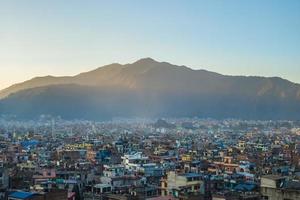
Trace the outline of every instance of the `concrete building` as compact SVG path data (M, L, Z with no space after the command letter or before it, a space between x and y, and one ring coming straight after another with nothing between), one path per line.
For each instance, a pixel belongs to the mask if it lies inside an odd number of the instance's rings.
M163 180L162 183L161 188L162 196L166 196L171 194L176 197L179 197L180 192L183 191L190 193L198 193L204 185L203 181L200 178L200 174L193 173L179 174L173 171L172 171L167 174L167 179Z
M266 175L261 178L261 189L262 199L265 200L299 200L300 198L300 182L298 181L287 180L285 177L283 177L275 175Z

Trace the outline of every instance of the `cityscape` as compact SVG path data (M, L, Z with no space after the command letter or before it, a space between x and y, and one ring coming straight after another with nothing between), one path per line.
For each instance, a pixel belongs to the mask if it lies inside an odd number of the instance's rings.
M300 200L300 0L253 0L249 1L233 0L96 0L83 1L79 0L0 0L0 200Z
M105 122L83 121L66 121L58 118L54 119L48 116L41 116L38 121L16 122L6 118L1 120L1 142L1 198L16 199L143 199L155 200L160 199L247 199L251 200L262 199L299 199L300 191L300 121L250 121L230 119L220 120L191 118L150 120L144 119L117 119ZM6 191L15 191L10 194Z

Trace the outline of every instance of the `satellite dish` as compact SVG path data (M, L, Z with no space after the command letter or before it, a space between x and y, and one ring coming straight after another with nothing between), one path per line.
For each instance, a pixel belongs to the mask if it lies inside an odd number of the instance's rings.
M283 180L280 184L280 188L282 188L284 183Z

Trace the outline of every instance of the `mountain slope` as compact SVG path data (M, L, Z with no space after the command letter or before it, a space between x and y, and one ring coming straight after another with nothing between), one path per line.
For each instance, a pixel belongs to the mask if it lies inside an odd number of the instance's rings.
M39 77L20 84L15 85L0 92L0 96L4 98L0 102L0 112L4 114L11 114L26 118L33 118L43 114L59 115L65 118L104 119L109 119L113 117L190 117L209 117L220 118L231 117L261 119L299 119L298 114L300 110L300 85L280 78L249 77L237 76L227 76L203 70L195 70L182 66L178 66L163 62L158 62L147 57L132 64L121 65L117 64L111 64L92 71L80 74L73 77Z

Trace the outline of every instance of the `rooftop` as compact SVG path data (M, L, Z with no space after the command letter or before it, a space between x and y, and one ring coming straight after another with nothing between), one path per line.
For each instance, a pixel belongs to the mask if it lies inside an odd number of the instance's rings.
M185 174L181 174L181 176L184 176L188 178L195 177L199 177L202 175L195 173L187 173Z
M35 193L26 192L16 191L18 192L14 192L10 194L9 193L9 197L19 199L26 199L31 197L35 195Z

